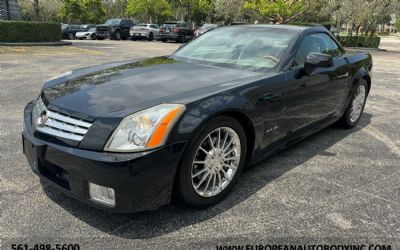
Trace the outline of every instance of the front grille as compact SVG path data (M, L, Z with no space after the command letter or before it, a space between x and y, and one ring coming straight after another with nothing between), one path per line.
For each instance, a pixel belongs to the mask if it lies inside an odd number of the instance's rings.
M36 126L36 130L40 132L58 137L64 138L77 141L81 141L88 130L92 124L88 122L66 115L47 109L43 104L44 108L37 117L39 117L34 121ZM40 97L36 105L40 105L41 100Z
M110 28L108 27L98 27L97 26L96 31L105 32L111 31L110 30Z

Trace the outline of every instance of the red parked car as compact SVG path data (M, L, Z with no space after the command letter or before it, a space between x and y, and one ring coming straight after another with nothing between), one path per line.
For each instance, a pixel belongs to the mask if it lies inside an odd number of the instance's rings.
M193 30L189 28L187 24L185 22L181 21L169 21L167 22L166 22L160 27L159 38L162 42L166 42L168 40L172 40L178 42L186 42L192 39L193 37Z
M216 24L211 24L208 23L204 24L194 32L194 36L197 37L209 31L218 27L218 25Z

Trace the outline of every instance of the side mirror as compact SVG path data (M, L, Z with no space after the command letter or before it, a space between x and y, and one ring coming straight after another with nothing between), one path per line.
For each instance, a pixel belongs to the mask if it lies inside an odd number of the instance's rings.
M309 75L317 68L328 68L333 66L333 59L331 55L323 53L312 52L307 55L305 62L304 68L306 72L307 75Z

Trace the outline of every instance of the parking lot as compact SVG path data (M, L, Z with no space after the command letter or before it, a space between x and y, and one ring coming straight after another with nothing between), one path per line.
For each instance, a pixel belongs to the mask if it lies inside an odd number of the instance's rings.
M215 249L215 245L240 244L320 244L324 243L349 244L389 244L400 247L400 39L384 38L380 46L388 51L371 50L374 62L372 87L361 122L354 130L345 130L332 126L247 170L242 175L238 184L228 198L217 205L205 210L192 210L176 204L165 206L155 211L132 214L113 214L95 209L79 202L40 182L38 177L32 173L22 152L21 146L22 118L24 105L38 95L45 80L75 68L115 61L169 54L178 48L180 44L142 41L73 41L73 46L57 47L0 47L0 249L9 249L12 243L76 243L81 245L81 249L95 249L99 247L111 249L140 248L164 248L167 244L171 248L206 248Z

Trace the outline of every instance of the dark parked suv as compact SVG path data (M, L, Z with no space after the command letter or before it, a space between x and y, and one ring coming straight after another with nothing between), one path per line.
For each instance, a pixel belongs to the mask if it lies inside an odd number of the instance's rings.
M161 42L165 42L168 40L173 40L177 42L185 42L193 38L193 30L189 28L187 24L185 22L181 21L168 21L170 22L165 22L160 28L160 34L159 40L163 41Z
M105 22L105 24L99 25L97 27L96 31L96 35L97 39L101 40L107 38L118 40L123 39L125 39L129 37L129 32L131 27L135 26L135 25L133 21L129 19L110 19Z
M63 25L62 28L62 37L63 39L67 39L71 40L75 39L75 34L78 32L85 31L88 29L80 25Z

